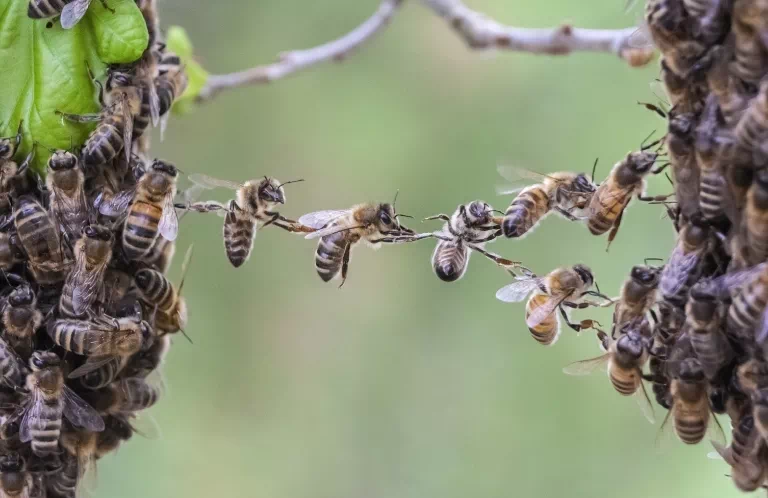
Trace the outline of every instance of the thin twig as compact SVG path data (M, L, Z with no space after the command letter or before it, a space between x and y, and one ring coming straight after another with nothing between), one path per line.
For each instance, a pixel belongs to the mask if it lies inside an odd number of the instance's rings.
M239 72L221 75L210 75L197 100L206 100L212 98L221 90L271 82L282 78L320 63L330 61L341 62L356 49L364 44L387 25L402 4L404 0L382 0L378 8L371 17L353 30L340 38L310 49L292 51L281 54L277 62L267 65L258 66Z
M577 51L606 52L615 54L635 67L647 64L653 58L653 48L649 45L638 46L634 43L630 44L630 38L638 31L636 27L612 30L575 28L567 23L552 29L537 29L512 27L503 25L481 13L471 10L459 0L422 0L422 3L448 22L472 49L498 49L550 55L565 55Z

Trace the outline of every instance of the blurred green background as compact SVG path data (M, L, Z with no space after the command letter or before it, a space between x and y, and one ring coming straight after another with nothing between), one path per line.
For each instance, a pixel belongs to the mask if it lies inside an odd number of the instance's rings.
M192 345L178 338L165 366L168 393L152 413L163 433L158 440L135 439L100 464L98 497L418 498L608 496L737 496L723 462L706 459L709 445L655 444L663 412L658 406L656 427L646 423L634 401L618 396L602 372L583 379L564 376L562 366L600 353L594 335L566 331L553 349L537 345L524 326L523 306L497 302L493 293L510 280L503 271L476 255L464 280L448 285L435 278L429 263L433 242L355 251L348 281L342 289L322 282L313 271L314 243L272 228L259 233L249 264L237 271L227 263L221 241L221 218L192 214L184 218L173 274L176 279L185 246L195 242L195 254L185 289L190 308ZM654 129L663 132L664 122L635 103L654 99L648 84L657 76L656 63L639 71L604 53L555 58L519 54L470 52L441 20L412 0L374 42L340 65L324 65L271 85L226 92L191 115L173 119L164 143L155 142L156 154L177 163L186 173L199 172L240 181L268 174L283 180L306 178L306 182L287 187L286 215L296 218L307 211L344 208L368 200L390 200L400 188L399 211L422 218L479 198L503 210L511 198L496 197L497 163L512 163L540 171L588 171L599 156L598 178ZM276 0L213 2L161 1L163 25L180 24L188 30L201 63L217 74L272 61L280 51L317 45L351 30L374 11L377 0ZM666 257L674 234L660 206L634 204L608 255L605 238L592 237L584 227L553 217L522 241L499 240L489 247L543 274L558 266L582 262L593 268L602 291L615 295L631 266L648 257ZM568 20L577 26L611 28L635 24L638 13L623 13L623 0L521 2L471 0L471 6L509 24L544 28ZM649 191L664 194L671 188L664 178L653 178ZM609 322L610 310L577 314ZM228 191L212 193L226 201ZM437 226L414 222L417 229Z

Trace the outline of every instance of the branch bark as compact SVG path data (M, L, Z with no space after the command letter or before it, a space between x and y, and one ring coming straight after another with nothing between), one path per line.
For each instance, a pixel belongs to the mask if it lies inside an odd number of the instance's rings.
M633 47L630 43L630 38L638 29L634 27L612 30L574 28L568 23L552 29L521 28L505 26L467 7L459 0L421 0L423 4L449 23L471 49L497 49L551 55L565 55L577 51L603 52L614 53L632 66L643 66L652 59L654 51L653 46ZM210 75L197 98L198 102L209 100L224 90L246 86L269 83L324 62L340 62L371 39L388 24L405 0L382 0L374 14L356 28L340 38L309 49L291 51L281 54L278 61L271 64L258 66L242 71L219 75Z

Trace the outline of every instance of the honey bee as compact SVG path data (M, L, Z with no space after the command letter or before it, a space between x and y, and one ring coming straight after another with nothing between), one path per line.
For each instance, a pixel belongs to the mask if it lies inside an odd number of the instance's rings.
M103 307L104 313L111 316L116 316L121 315L121 309L126 305L133 305L136 301L136 296L135 287L133 284L133 276L123 271L109 267L104 274L102 290L104 295L102 301L98 304Z
M726 320L726 333L743 347L752 347L755 343L762 344L768 337L768 314L765 307L768 303L768 266L762 264L739 272L733 272L713 280L710 284L713 290L718 288L721 297L729 297L729 293L733 295L732 303L728 309Z
M763 136L768 128L768 80L761 82L758 93L755 98L753 98L736 125L733 131L733 135L736 145L745 151L752 151L759 150Z
M124 225L122 240L123 250L127 258L131 260L138 260L150 252L159 235L170 241L175 241L178 231L178 220L173 202L176 191L177 170L172 164L156 159L151 165L148 171L139 180L135 190L135 194Z
M148 31L149 37L148 47L154 47L156 43L160 41L161 36L159 24L159 18L156 4L156 0L136 0L136 3L140 10L144 18L146 27Z
M762 41L756 34L756 30L764 17L766 13L761 7L761 2L750 0L737 0L733 2L732 17L732 26L734 55L733 60L730 64L730 72L741 81L750 85L757 85L764 76L768 57Z
M54 285L64 280L64 257L59 237L59 233L44 207L30 195L22 195L16 202L13 217L18 239L29 260L30 268L39 285Z
M500 218L492 216L493 209L490 205L482 201L474 201L469 204L459 206L452 216L441 214L425 218L425 220L439 219L446 222L441 231L435 236L439 239L432 257L432 265L437 277L446 282L451 282L460 279L466 271L472 249L481 253L503 266L512 266L516 263L497 256L484 250L484 245L501 235Z
M706 77L708 85L716 99L723 119L728 128L733 127L740 119L747 105L749 100L735 80L728 67L733 55L733 44L730 42L724 45L715 46L711 50L713 63Z
M154 81L159 102L158 111L160 116L161 132L161 137L167 125L167 122L170 110L175 100L184 93L188 85L188 78L180 59L175 53L166 50L161 56L159 63L159 74Z
M667 410L671 408L672 401L669 386L670 380L667 374L667 359L670 347L662 342L655 336L649 351L649 359L648 363L649 369L649 374L643 378L651 383L655 399L658 404Z
M157 337L166 333L173 333L179 331L183 333L187 323L188 315L186 300L181 295L185 281L186 274L191 260L193 246L189 247L182 266L182 274L178 289L160 272L150 269L139 270L135 275L135 281L140 297L152 311Z
M27 369L14 350L5 340L0 339L0 375L5 386L15 389L19 389L24 387L26 381Z
M104 416L105 424L105 430L97 434L97 442L96 451L97 459L116 450L122 442L131 438L134 432L132 427L123 417L113 416Z
M747 195L747 201L745 206L744 227L744 234L746 238L745 246L749 252L750 258L753 262L763 261L768 258L768 170L762 169L756 172L754 181L749 188Z
M32 477L30 473L25 470L26 464L22 456L17 451L9 451L0 455L0 486L4 497L19 497L24 496L29 498L42 495L31 495Z
M78 481L91 469L95 469L97 454L97 444L100 433L98 433L76 430L64 430L61 435L61 445L69 457L65 459L64 466L64 474L74 475L74 486L67 486L74 494L76 491ZM74 467L74 472L66 472L70 465ZM64 495L60 491L59 494ZM71 464L73 460L74 465Z
M161 394L161 390L141 378L128 378L113 383L100 395L98 403L94 405L101 413L113 415L124 413L131 413L147 409L153 406L158 400Z
M654 304L656 300L656 293L662 268L645 265L636 265L631 270L629 278L625 281L621 289L619 298L614 309L613 322L615 328L621 328L622 325L635 319L644 317Z
M78 467L78 459L65 451L61 458L61 468L56 472L47 477L46 481L47 487L56 496L64 498L75 498L78 494L78 488L80 477L80 471Z
M402 243L418 240L414 231L401 225L395 210L395 203L392 204L386 203L372 203L360 204L346 210L332 210L315 212L303 215L298 221L299 224L313 228L318 230L308 234L305 238L309 239L320 238L315 255L315 267L319 276L324 282L328 282L341 273L341 288L346 280L352 247L362 240L377 249L381 243Z
M686 114L697 115L701 110L703 99L707 92L707 86L686 78L681 77L671 70L663 55L660 60L660 80L663 86L668 99L674 110L680 114Z
M538 224L542 220L553 211L569 220L574 221L587 217L585 209L594 195L596 186L586 175L568 172L561 172L541 174L521 168L499 167L499 173L510 181L520 178L539 180L539 183L522 188L505 212L501 226L504 236L510 238L522 238L532 231ZM501 194L514 193L518 189L511 190L499 190Z
M686 78L697 70L708 47L699 40L693 39L690 23L682 1L670 0L650 0L646 2L645 21L650 35L654 43L662 53L665 61L669 68L681 77Z
M624 211L634 195L641 200L658 200L644 196L645 184L645 177L651 170L658 156L656 152L648 151L646 146L639 151L629 153L623 160L616 163L605 181L599 185L589 204L588 228L593 235L600 235L609 230L608 245L612 242L618 231Z
M691 113L679 113L672 110L669 114L668 134L665 141L674 180L675 196L682 214L689 217L699 211L699 188L701 171L694 149L694 132L696 125L696 116Z
M10 346L22 357L27 359L32 352L34 335L43 322L43 315L37 305L37 297L29 285L24 284L15 288L9 295L5 306L2 312L2 321L4 329L4 335Z
M569 327L578 332L585 328L595 328L596 322L592 320L584 320L578 323L571 322L563 306L580 309L598 304L581 300L584 296L589 295L609 299L598 292L589 290L595 282L591 269L584 265L578 264L571 267L557 268L541 279L531 273L521 277L516 277L516 281L500 289L496 294L497 299L506 302L520 302L531 294L526 306L526 323L533 338L542 345L553 345L560 336L560 319L554 311L558 310Z
M691 288L688 302L686 306L686 326L693 350L696 354L703 372L708 380L714 380L719 372L733 357L733 352L730 344L721 329L725 316L724 308L715 295L707 291L706 284L697 284Z
M70 29L76 25L82 18L85 14L90 6L91 0L29 0L28 7L28 17L35 19L40 19L53 17L61 14L60 20L62 28L66 29ZM105 9L109 10L114 14L115 10L109 7L106 0L100 0Z
M731 446L725 447L715 440L711 443L717 452L731 467L731 476L734 483L740 490L747 492L753 491L762 486L768 472L765 460L765 444L756 427L752 414L742 414L738 420L733 425Z
M678 237L678 241L661 273L659 289L663 299L681 307L685 304L690 286L700 277L703 270L701 263L708 253L711 245L711 232L709 226L697 217L693 218L683 226Z
M75 256L75 264L73 269L68 275L64 285L59 303L59 310L62 315L68 317L81 317L87 314L91 306L97 298L102 286L106 269L112 257L112 245L114 241L112 230L106 227L97 225L88 225L82 231L82 237L77 241L74 252Z
M228 188L236 191L236 199L229 202L224 223L224 243L227 256L233 267L240 267L249 259L254 239L259 229L272 224L289 232L307 232L311 230L301 226L297 222L284 217L276 211L278 205L286 203L284 185L304 181L298 180L281 183L276 179L265 176L263 180L251 180L242 185L200 174L194 174L189 177L192 182L204 188ZM184 208L202 212L220 210L222 206L216 203L205 202L188 204Z
M672 407L668 413L662 426L662 430L668 420L672 418L675 432L679 440L686 444L696 444L702 440L706 434L711 418L717 431L716 440L725 439L724 435L717 419L712 415L709 403L708 388L709 384L704 373L702 366L696 358L687 358L680 361L672 372L670 389L672 400Z
M30 394L24 405L24 414L21 421L19 435L21 442L31 442L32 452L40 458L57 453L63 415L75 426L95 433L104 430L104 422L98 413L65 385L61 362L57 355L51 352L35 351L30 358L31 372L27 378L27 388Z
M99 102L101 106L101 112L97 114L87 114L81 115L55 111L67 120L83 123L99 122L98 126L89 136L82 150L81 159L86 168L109 163L114 160L121 150L125 151L126 160L130 162L131 147L133 142L134 126L134 117L140 114L142 105L142 94L138 79L133 71L120 66L116 66L109 69L104 89L88 68L91 79L99 86Z
M718 141L719 131L721 126L718 120L718 108L715 96L710 96L695 133L694 149L696 161L700 170L699 194L701 215L706 220L714 221L722 218L725 214L724 203L724 198L726 191L726 183L719 167L718 160L720 153L720 145Z
M131 356L127 364L120 374L125 378L145 378L160 367L169 351L171 344L171 340L170 335L164 335L154 340L151 346Z
M607 365L608 376L613 386L618 393L624 396L635 396L644 416L653 424L655 418L650 399L645 389L642 370L649 357L649 338L642 334L640 324L643 320L636 320L625 325L618 339L614 340L604 332L598 332L598 336L605 354L595 358L575 362L564 368L564 372L569 375L585 375Z
M49 201L51 210L68 239L72 244L78 238L82 229L88 221L89 212L87 206L84 188L84 173L78 166L78 160L76 156L68 151L59 150L54 152L48 162L48 174L46 178L47 189L50 194Z

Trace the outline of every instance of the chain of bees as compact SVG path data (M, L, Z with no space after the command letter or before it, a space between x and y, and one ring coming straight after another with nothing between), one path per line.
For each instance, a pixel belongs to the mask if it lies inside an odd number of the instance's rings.
M137 432L137 413L157 403L162 389L155 379L175 333L184 331L188 315L181 289L192 252L188 249L178 286L164 276L174 254L180 216L188 212L221 214L226 257L235 268L247 262L257 232L271 225L316 241L315 268L322 281L347 280L352 248L362 241L373 247L435 239L432 267L439 280L453 283L464 276L473 251L507 271L512 281L495 294L501 302L525 302L525 324L538 344L555 344L563 324L576 331L594 329L605 354L565 367L567 374L581 375L606 365L610 382L619 394L636 398L647 419L654 421L654 408L643 381L650 383L656 403L668 411L662 427L670 425L682 443L695 444L708 438L731 468L732 481L745 492L765 486L768 470L768 168L768 9L768 0L647 0L643 29L662 51L660 80L671 106L644 104L668 120L667 134L619 160L600 184L591 174L564 172L543 175L519 168L499 168L504 177L529 184L504 192L516 195L504 213L479 200L460 206L451 215L439 214L425 219L444 222L437 231L418 233L400 223L395 202L358 204L349 209L313 212L292 220L278 213L286 199L284 185L270 176L240 184L200 174L188 174L189 188L177 188L178 170L165 160L149 159L149 126L165 127L171 105L188 83L180 58L166 49L158 25L154 0L138 0L150 33L150 45L138 63L109 67L103 84L93 76L103 110L94 116L59 113L64 120L98 123L80 151L53 150L44 183L29 170L31 155L18 165L14 160L21 135L0 140L0 292L2 327L0 342L0 487L6 495L74 497L88 468ZM594 236L606 234L609 247L618 232L626 209L632 200L664 205L679 236L666 263L635 265L615 299L595 290L593 271L583 264L559 268L542 276L485 248L498 237L523 238L551 213L586 226ZM60 15L65 28L77 23L91 2L83 0L30 0L29 17L45 19ZM572 320L571 310L615 306L609 332L593 319ZM671 195L646 196L647 176L666 173L675 188ZM236 192L228 203L198 200L202 193L218 187ZM729 446L713 414L727 414L733 423Z

